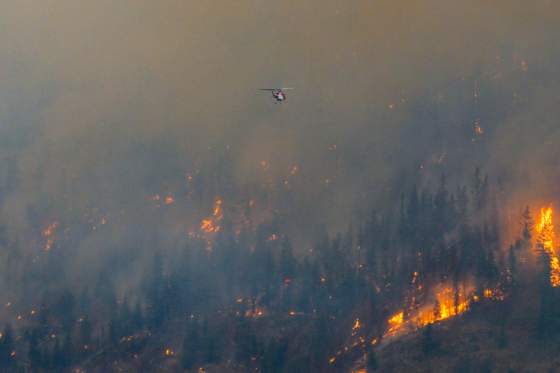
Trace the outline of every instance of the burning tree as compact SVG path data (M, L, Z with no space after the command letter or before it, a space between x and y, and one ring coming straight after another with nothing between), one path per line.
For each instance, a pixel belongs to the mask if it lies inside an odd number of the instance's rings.
M553 286L557 286L560 285L560 265L558 260L555 255L553 243L554 238L554 234L552 222L552 206L547 209L543 207L541 210L541 220L537 227L538 236L537 240L536 251L544 264L550 263L550 279Z

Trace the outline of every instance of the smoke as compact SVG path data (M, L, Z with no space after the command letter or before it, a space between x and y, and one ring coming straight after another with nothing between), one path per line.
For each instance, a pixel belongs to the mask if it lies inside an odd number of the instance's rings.
M195 197L213 203L210 191L225 195L258 184L289 185L289 189L280 189L268 208L290 210L295 224L312 219L335 231L368 215L372 207L394 206L401 187L414 183L433 189L439 174L445 171L453 182L464 182L477 166L503 182L515 207L521 199L552 198L558 184L558 63L559 26L555 1L532 4L522 1L469 2L451 1L329 1L325 2L273 1L163 1L143 3L131 1L5 1L0 7L0 70L3 82L0 88L0 153L5 160L17 160L19 187L5 202L1 215L12 237L26 226L26 205L45 204L53 216L70 208L86 213L92 209L134 211L133 222L153 223L138 204L158 194L177 192L193 178L199 183ZM260 88L295 86L284 105L275 105ZM189 213L170 209L164 222L172 226L186 223ZM477 120L484 134L475 133Z

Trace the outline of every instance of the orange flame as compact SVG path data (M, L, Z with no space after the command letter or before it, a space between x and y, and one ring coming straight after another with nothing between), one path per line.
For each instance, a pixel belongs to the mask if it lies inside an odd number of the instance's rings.
M58 222L53 223L51 226L50 226L42 233L45 235L49 235L53 232L51 232L58 224Z
M483 133L483 131L481 127L479 126L481 125L476 124L476 133L481 134Z
M547 208L543 207L541 210L541 219L536 228L538 235L538 242L542 249L548 253L550 257L552 270L551 273L551 282L553 286L560 286L560 264L554 252L554 233L552 221L552 207Z
M439 307L436 314L435 310L428 304L425 304L418 309L413 306L410 309L410 316L405 320L403 311L388 320L389 326L389 330L384 334L384 338L390 335L394 336L406 330L412 331L427 325L429 323L447 318L464 313L468 307L468 301L459 301L456 308L453 296L453 290L450 288L444 288L444 290L435 294L438 301ZM503 299L503 295L497 290L486 290L485 296L494 299ZM464 298L463 294L458 294L459 299ZM441 284L437 288L445 285Z

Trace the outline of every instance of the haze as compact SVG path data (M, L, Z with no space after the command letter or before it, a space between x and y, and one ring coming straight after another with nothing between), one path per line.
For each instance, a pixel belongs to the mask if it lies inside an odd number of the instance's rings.
M256 182L289 183L289 193L275 195L275 207L292 208L296 220L311 216L333 231L345 229L348 223L365 216L381 201L391 207L401 197L390 192L396 184L433 188L443 171L453 183L465 181L477 166L503 183L509 203L516 208L538 198L549 203L559 181L558 75L560 28L557 1L493 1L331 1L302 3L298 1L160 1L156 3L129 1L3 1L1 5L0 55L0 137L3 159L14 159L19 170L19 187L4 203L2 218L12 239L26 224L26 205L43 204L53 217L71 203L77 211L130 209L157 194L171 193L199 171L208 175L200 185L217 192L209 200ZM260 88L295 86L284 105L275 105ZM167 224L183 224L169 214ZM476 120L484 133L476 134Z

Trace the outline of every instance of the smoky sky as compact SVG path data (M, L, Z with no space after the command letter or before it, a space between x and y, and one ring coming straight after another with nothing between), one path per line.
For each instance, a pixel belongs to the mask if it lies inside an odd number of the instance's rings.
M75 209L128 207L157 193L172 192L198 172L207 176L199 187L223 194L225 189L266 182L289 185L289 196L277 203L291 205L300 216L312 217L338 230L376 206L395 202L397 186L417 184L422 188L437 186L438 175L445 172L454 183L465 182L477 165L503 184L512 206L553 201L559 179L560 132L559 127L560 7L558 1L307 1L161 1L153 2L96 0L58 1L5 0L0 3L0 157L17 161L20 183L17 192L5 202L2 214L12 233L25 223L25 206L30 203L45 203L54 211L70 199ZM286 104L275 104L261 88L291 87ZM214 189L209 186L217 179L229 181Z

